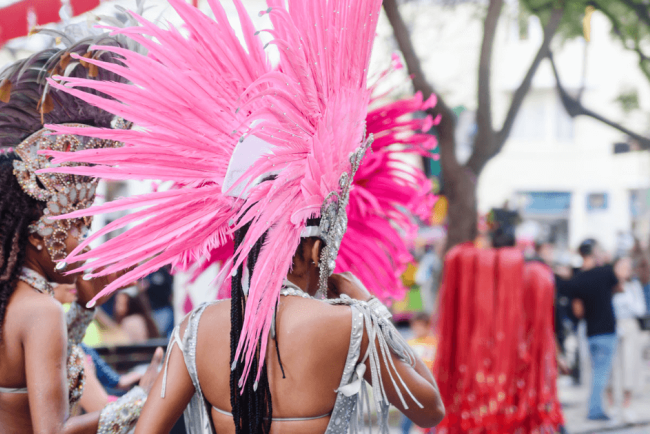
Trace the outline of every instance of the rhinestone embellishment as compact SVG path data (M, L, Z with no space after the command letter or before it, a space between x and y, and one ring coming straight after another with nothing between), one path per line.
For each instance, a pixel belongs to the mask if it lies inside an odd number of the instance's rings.
M93 202L98 179L88 176L59 173L37 174L37 170L55 167L70 167L84 165L79 163L65 162L58 166L51 163L52 157L39 153L39 151L71 152L122 146L118 141L90 138L68 134L52 135L53 131L44 128L29 136L13 150L20 159L13 162L14 173L23 191L35 199L46 203L42 218L30 226L30 231L44 237L46 246L52 260L57 261L64 259L66 255L66 237L73 226L90 227L93 217L85 217L77 220L55 220L48 218L88 208ZM89 128L85 124L61 124L66 127ZM117 123L118 127L127 127L130 125Z
M367 151L375 140L371 133L364 141L350 156L351 167L349 172L343 172L339 179L340 193L333 191L326 197L321 208L321 219L319 227L320 236L325 245L321 252L319 264L320 269L318 298L325 298L327 293L328 279L333 273L336 266L336 261L343 237L347 229L348 221L346 210L353 179ZM366 132L364 127L363 137L366 137Z

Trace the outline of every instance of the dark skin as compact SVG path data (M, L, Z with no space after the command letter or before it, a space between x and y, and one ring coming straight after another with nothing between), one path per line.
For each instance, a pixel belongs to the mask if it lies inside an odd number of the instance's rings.
M273 405L273 417L313 417L329 413L333 408L349 347L351 328L350 307L334 306L314 300L288 296L280 298L277 319L278 343L286 378L283 378L275 351L275 341L269 340L266 359ZM231 411L229 387L230 373L229 361L230 317L230 303L224 302L207 307L202 317L197 336L197 370L204 395L211 405L226 411ZM185 365L181 351L175 346L170 356L166 395L164 399L160 397L162 375L157 379L136 427L136 434L168 433L189 402L195 391ZM436 426L444 418L445 410L434 378L420 359L413 368L393 355L393 361L400 375L413 394L423 404L420 409L409 397L405 397L409 410L403 408L382 363L382 374L389 401L421 427ZM317 292L319 271L317 266L321 248L321 240L307 239L301 244L302 254L294 257L292 270L286 278L313 296ZM359 300L370 300L370 294L350 272L331 276L329 298L337 298L344 294ZM325 432L330 417L307 421L273 421L271 432L287 434ZM235 433L235 428L232 418L212 410L211 416L217 433ZM364 332L361 354L365 354L369 340ZM370 368L367 363L365 380L370 381ZM187 324L185 320L181 326L181 337Z
M37 434L91 434L97 433L100 411L77 417L68 418L69 412L67 376L67 332L65 315L60 303L48 295L40 293L23 281L19 281L7 307L0 347L0 386L12 388L27 388L29 393L23 394L0 393L0 424L2 434L32 433ZM76 284L79 305L83 306L109 282L117 279L116 275L88 281L77 279L77 275L63 275L55 270L55 265L45 247L44 239L36 234L29 237L25 266L37 272L52 282L63 284ZM157 374L157 369L162 359L162 349L158 349L147 372L140 383L145 390L149 390ZM66 241L67 253L71 252L78 244L78 239L70 234ZM80 264L71 264L70 268Z

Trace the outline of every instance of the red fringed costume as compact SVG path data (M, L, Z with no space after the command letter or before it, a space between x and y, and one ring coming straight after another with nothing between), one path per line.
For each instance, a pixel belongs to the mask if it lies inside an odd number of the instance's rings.
M557 371L553 316L554 284L552 271L545 265L538 262L525 263L522 253L517 248L480 249L468 243L453 247L446 257L440 300L438 329L439 345L434 371L448 415L437 428L436 434L477 433L553 433L563 421L556 388Z

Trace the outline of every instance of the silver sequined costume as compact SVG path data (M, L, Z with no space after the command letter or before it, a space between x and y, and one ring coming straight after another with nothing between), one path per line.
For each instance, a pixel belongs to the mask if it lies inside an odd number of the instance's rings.
M69 400L71 408L78 402L82 395L85 383L84 362L85 354L80 346L89 325L93 320L95 311L86 309L73 301L66 315L66 319L68 334L68 345L67 374L69 393Z
M399 393L400 389L405 392L417 403L416 399L401 380L395 371L390 369L391 361L387 359L388 351L392 351L402 360L413 365L415 360L411 349L399 334L390 321L375 311L369 303L355 300L343 295L342 299L322 301L332 304L350 306L352 326L349 349L336 399L325 434L360 433L364 428L364 412L368 410L370 399L363 376L366 369L365 362L369 358L371 369L373 396L379 417L379 428L381 433L388 433L388 403L383 386L383 381L392 381ZM196 362L197 331L201 317L207 307L220 302L204 303L189 314L185 334L181 338L180 325L175 328L168 350L168 355L172 350L174 345L178 345L183 355L187 369L196 391L184 413L186 429L189 434L215 434L210 414L211 407L203 395L198 376ZM360 358L364 326L369 336L375 336L375 345L369 345L367 352ZM385 363L391 375L391 379L381 378L380 359ZM161 395L164 399L167 373L165 369ZM407 405L402 398L403 405Z

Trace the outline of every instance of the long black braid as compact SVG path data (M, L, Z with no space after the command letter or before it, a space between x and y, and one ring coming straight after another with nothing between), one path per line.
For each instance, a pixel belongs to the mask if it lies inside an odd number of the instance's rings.
M266 365L262 367L259 383L255 389L255 374L258 370L261 357L263 365L265 355L259 353L261 340L258 344L258 351L253 360L250 373L245 383L240 388L238 384L243 375L244 363L236 363L235 369L231 369L230 378L231 405L236 434L269 434L272 420L272 402ZM230 362L232 368L237 347L242 331L246 303L242 280L244 264L237 269L236 275L231 278L231 309ZM245 262L249 272L250 280L252 280L255 265L265 239L264 234L252 248ZM234 233L235 252L243 242L250 225L246 225Z
M0 154L0 338L1 340L6 310L10 298L14 291L17 284L19 275L25 263L26 252L30 233L28 228L30 224L38 220L42 216L43 203L32 198L23 191L13 173L13 161L19 159L13 154Z

